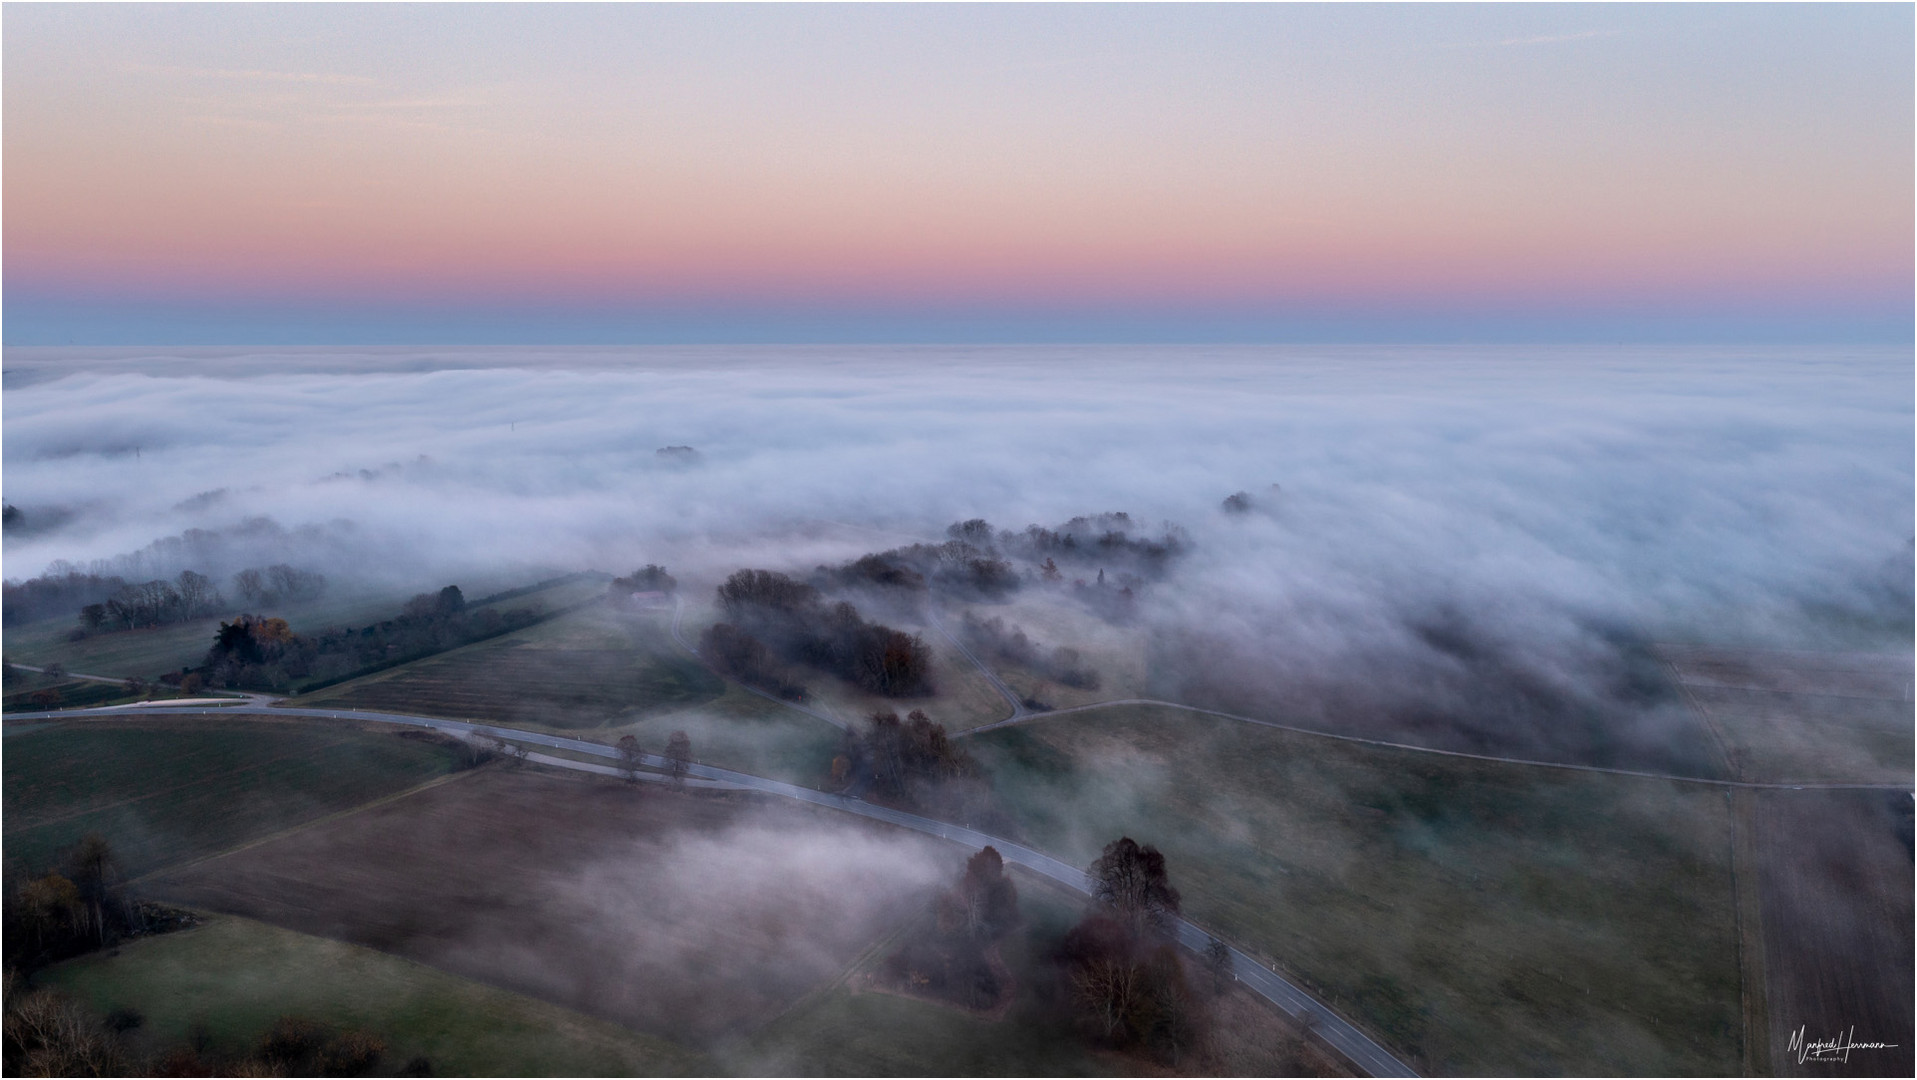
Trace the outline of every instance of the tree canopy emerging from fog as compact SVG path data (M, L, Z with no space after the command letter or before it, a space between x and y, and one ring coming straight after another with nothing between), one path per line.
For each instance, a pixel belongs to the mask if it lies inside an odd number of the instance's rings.
M1192 990L1175 938L1180 896L1170 884L1163 855L1126 837L1109 844L1087 871L1093 882L1094 905L1062 941L1057 958L1066 970L1084 1022L1099 1041L1174 1063L1200 1043L1208 1021L1204 1003Z
M1005 873L1001 855L989 845L969 858L955 886L939 894L934 906L934 932L909 938L899 951L886 960L882 970L905 989L973 1008L992 1008L1007 990L989 951L1019 923L1017 890Z
M397 618L359 628L330 628L311 635L296 634L285 620L247 613L220 625L211 646L195 674L210 686L285 691L303 682L303 690L371 669L387 667L534 624L540 617L537 609L520 608L502 611L493 606L469 608L458 586L448 586L435 593L419 593L406 603ZM187 672L161 676L169 681L180 680Z
M608 595L616 599L624 600L641 593L659 593L669 595L676 591L677 581L664 567L656 564L649 564L625 577L616 577L608 584Z
M822 669L873 693L896 698L931 694L931 652L920 637L868 621L848 602L826 604L818 589L777 572L745 568L731 575L717 590L718 602L728 619L707 633L705 640L712 661L739 676L792 698L793 683L778 672L771 657Z

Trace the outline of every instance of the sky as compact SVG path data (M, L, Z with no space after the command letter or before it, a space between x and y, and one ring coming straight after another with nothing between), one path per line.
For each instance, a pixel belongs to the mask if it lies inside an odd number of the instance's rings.
M7 5L3 13L5 344L454 344L752 342L1708 341L1908 343L1913 317L1913 11L1908 5L1432 6Z

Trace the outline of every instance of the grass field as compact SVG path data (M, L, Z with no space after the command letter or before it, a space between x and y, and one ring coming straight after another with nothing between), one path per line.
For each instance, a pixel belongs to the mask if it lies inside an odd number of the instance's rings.
M139 694L128 693L122 684L76 679L58 679L8 668L4 701L4 712L28 712L55 709L93 707L180 696L176 690L163 686L142 690ZM51 700L42 700L45 695L51 695Z
M561 730L616 726L661 709L680 708L720 696L725 684L672 642L660 613L621 614L602 608L590 608L532 627L294 698L292 704L424 714Z
M1101 685L1095 690L1067 687L1026 669L999 661L980 652L980 658L993 666L996 673L1021 696L1042 702L1054 708L1066 708L1106 700L1150 696L1146 662L1146 633L1135 628L1113 626L1080 604L1054 596L1028 592L1016 595L1008 604L955 605L945 618L953 634L960 634L965 611L980 619L1002 618L1008 630L1014 625L1024 630L1029 638L1046 650L1062 646L1078 650L1085 665L1098 673Z
M693 1046L712 1046L757 1028L838 971L930 898L928 890L953 874L964 853L924 838L819 809L740 795L701 795L541 769L496 767L148 880L155 897L365 945Z
M73 643L66 637L77 625L77 613L4 628L4 651L7 659L38 666L57 662L76 672L113 677L137 676L151 680L159 674L201 664L223 618L229 620L245 610L286 619L297 632L312 632L333 626L359 626L394 618L412 593L326 595L310 603L282 604L261 609L234 607L228 613L149 629L97 634ZM603 593L603 581L583 578L499 602L500 609L537 606L553 611Z
M609 742L626 733L633 734L647 751L661 754L672 731L685 730L691 740L694 755L698 762L809 786L819 786L829 774L830 762L841 746L841 730L821 720L752 694L733 684L727 684L721 696L686 709L654 712L595 736Z
M1115 707L996 731L968 742L991 770L1000 796L1037 847L1088 864L1103 844L1124 833L1164 850L1189 916L1276 960L1424 1071L1491 1075L1575 1072L1678 1075L1735 1072L1740 1064L1739 974L1730 869L1730 812L1723 792L1679 783L1512 766L1374 748L1161 709Z
M149 1054L186 1042L197 1026L205 1032L214 1055L246 1055L274 1020L287 1014L376 1033L388 1043L383 1069L388 1075L415 1057L427 1057L438 1076L707 1075L713 1066L702 1054L540 1001L461 978L375 951L230 916L214 916L202 927L135 942L107 955L96 954L41 973L38 981L65 989L102 1012L132 1008L144 1017L135 1044Z
M1069 1002L1051 954L1081 912L1083 902L1022 871L1014 870L1023 922L999 947L1016 986L1014 999L1002 1018L992 1019L929 1001L871 988L867 976L904 937L931 930L929 913L910 921L889 941L869 952L845 977L814 993L725 1056L726 1064L744 1075L838 1075L1077 1076L1164 1075L1168 1070L1143 1061L1096 1050L1072 1024ZM1210 1044L1176 1071L1189 1075L1346 1075L1328 1055L1305 1048L1302 1038L1270 1006L1237 987L1208 1005L1214 1014Z
M1659 650L1693 708L1707 721L1740 779L1772 782L1910 783L1916 745L1911 720L1911 661L1909 653L1827 653L1665 645Z
M1913 1054L1912 907L1911 803L1907 791L1771 791L1758 793L1756 820L1771 1064L1776 1076L1908 1076L1917 1060ZM1850 1036L1854 1041L1889 1043L1893 1048L1854 1051L1848 1061L1800 1060L1790 1049L1791 1035L1802 1027L1808 1040Z
M134 877L405 789L451 771L452 755L442 747L384 732L294 721L197 719L189 720L136 720L69 723L7 740L4 758L4 837L8 864L32 871L51 865L83 835L94 831L109 839L125 876Z

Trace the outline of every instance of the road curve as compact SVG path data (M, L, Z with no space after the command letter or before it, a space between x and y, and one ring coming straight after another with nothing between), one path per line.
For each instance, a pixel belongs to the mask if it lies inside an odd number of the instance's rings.
M1080 868L1020 844L966 827L776 780L700 764L688 765L687 777L707 784L780 796L865 817L976 848L993 845L1006 860L1089 897L1091 882ZM1419 1075L1340 1015L1239 949L1230 948L1232 973L1246 986L1310 1028L1364 1073L1379 1077L1414 1077ZM237 705L205 708L154 707L137 715L238 715L293 716L384 723L433 729L464 736L487 736L618 761L620 751L605 744L483 724L414 715L344 710ZM62 710L11 714L10 720L66 719L81 716L126 718L132 715L119 708ZM1183 918L1176 927L1180 944L1203 951L1213 935ZM538 754L541 764L618 776L621 769ZM650 769L670 768L662 755L642 754L639 760Z
M926 611L929 622L940 634L974 664L978 671L1009 704L1012 711L1009 717L990 726L1015 722L1031 715L1023 701L993 670L956 636L946 629L933 603L927 600Z

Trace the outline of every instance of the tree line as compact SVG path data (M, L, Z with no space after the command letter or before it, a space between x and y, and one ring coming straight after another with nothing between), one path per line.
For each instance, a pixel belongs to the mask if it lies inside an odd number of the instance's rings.
M406 602L397 618L359 628L331 628L312 635L296 634L284 619L244 613L230 622L222 622L200 666L167 678L171 682L193 674L206 686L282 691L302 680L311 680L305 689L379 667L395 665L534 624L542 614L535 608L469 610L460 588L448 585L436 593L421 593Z

